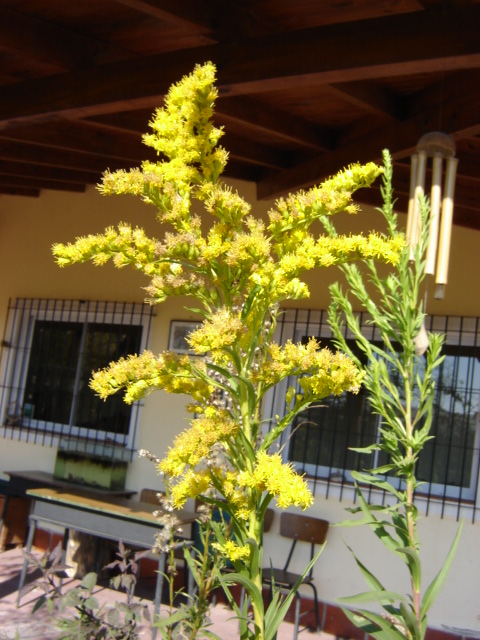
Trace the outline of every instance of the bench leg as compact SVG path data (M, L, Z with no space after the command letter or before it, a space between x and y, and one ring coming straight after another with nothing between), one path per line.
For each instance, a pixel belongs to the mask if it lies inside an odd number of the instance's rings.
M18 608L20 604L21 596L21 591L24 585L27 573L28 567L28 558L29 557L25 556L23 565L19 580L18 591L16 606ZM35 532L36 528L36 520L30 519L28 536L26 550L30 553L33 542Z
M159 558L158 563L157 575L154 602L154 621L158 617L160 610L164 576L166 565L166 554L162 553ZM152 640L155 640L157 632L157 627L153 625L152 636Z

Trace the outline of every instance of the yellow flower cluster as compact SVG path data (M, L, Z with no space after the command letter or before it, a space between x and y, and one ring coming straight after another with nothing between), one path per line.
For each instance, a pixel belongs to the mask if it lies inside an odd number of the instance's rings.
M261 492L266 491L276 498L277 503L280 508L285 509L291 506L299 506L305 509L313 503L313 497L304 479L296 473L291 464L284 464L279 454L270 455L263 451L257 453L257 463L253 473L245 471L239 474L239 484L253 488Z
M258 269L260 265L265 263L270 258L270 241L264 232L264 223L251 217L248 217L246 221L248 232L242 232L235 234L228 248L225 258L226 263L231 267L238 267L242 273L247 273L252 269Z
M227 158L226 152L220 148L214 149L223 133L221 129L214 127L212 122L213 108L218 93L214 85L216 72L213 64L207 63L195 67L193 72L171 87L166 95L163 108L157 109L150 124L153 132L143 137L145 143L164 155L177 165L181 164L189 166L199 165L205 179L214 182L223 169Z
M269 213L270 224L268 228L274 238L280 243L277 247L281 255L284 246L288 249L294 245L288 243L288 238L295 229L307 229L314 221L325 215L332 215L342 211L353 213L357 212L357 207L351 203L351 196L354 191L362 187L369 186L383 170L372 162L365 165L353 164L317 187L277 200L273 209Z
M153 303L159 303L165 301L168 297L177 296L194 296L201 297L207 289L208 283L203 275L184 268L180 262L163 262L158 266L156 275L151 279L150 283L145 289L148 295L146 301Z
M245 329L239 314L233 314L228 308L224 307L212 315L211 319L204 321L198 329L190 333L187 340L191 348L198 354L210 352L214 361L222 360L224 356L222 350L233 345L238 342Z
M172 503L175 509L181 509L189 498L195 499L208 491L211 487L211 481L209 473L206 470L196 471L190 469L185 473L180 482L172 485L171 492L171 497Z
M93 374L90 386L103 400L122 389L125 390L124 399L127 405L144 397L156 389L162 389L170 393L180 393L189 395L199 402L205 402L213 391L214 387L195 376L192 372L192 366L188 356L167 352L157 357L148 350L139 355L133 355L111 363L108 367ZM203 367L203 363L195 363L196 367Z
M248 203L229 187L222 184L215 184L208 182L204 182L198 190L197 195L199 199L204 201L206 211L218 218L225 224L233 228L237 228L237 226L245 216L247 216L251 208L250 204Z
M230 505L235 513L236 518L239 520L247 521L249 517L248 501L243 486L239 485L239 478L238 471L229 470L222 467L214 467L212 470L212 475L215 479L215 485L221 488L221 492Z
M400 252L404 245L404 237L399 235L391 239L387 239L378 234L372 233L367 236L361 235L339 236L334 237L320 236L316 241L311 235L306 234L302 241L298 242L294 250L283 255L279 262L279 268L283 273L285 278L290 279L297 276L304 271L319 267L328 267L356 260L374 258L383 262L396 264L399 259Z
M250 555L250 549L249 545L240 546L232 540L226 540L224 544L217 543L213 543L212 547L218 550L225 557L232 562L240 560L244 561L249 559Z
M139 228L132 229L130 225L125 223L120 223L117 230L112 227L107 228L103 234L93 235L77 238L74 243L64 244L58 243L53 245L52 251L57 263L61 267L90 260L97 265L103 265L112 257L116 267L123 267L127 265L131 265L151 276L155 271L155 247L158 241L147 237L143 229Z
M211 447L219 442L226 442L229 438L234 437L238 430L238 425L230 417L227 411L209 408L204 416L193 420L190 427L175 438L173 445L169 450L167 455L161 462L159 467L162 472L172 477L176 477L183 473L186 466L194 467L209 457Z
M267 387L273 386L285 378L294 375L300 377L299 382L306 395L315 399L321 399L331 394L339 395L345 391L358 392L362 379L362 375L352 360L342 353L338 352L334 353L328 349L321 349L317 341L312 337L306 345L294 343L288 340L284 347L272 342L268 348L269 358L262 366L257 375L258 379L264 382Z

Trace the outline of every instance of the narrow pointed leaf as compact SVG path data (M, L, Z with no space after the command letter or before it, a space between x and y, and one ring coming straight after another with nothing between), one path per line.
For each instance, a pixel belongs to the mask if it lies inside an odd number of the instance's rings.
M449 551L446 559L442 567L434 579L430 584L426 591L421 605L420 612L421 618L423 619L435 600L443 586L449 571L459 543L461 531L464 523L461 523L456 534L455 538Z
M265 640L274 640L277 631L280 624L284 619L292 601L296 594L304 578L312 568L323 551L325 544L323 544L320 549L308 565L302 575L289 592L279 607L277 606L273 607L271 603L267 610L265 617Z
M409 631L411 635L413 640L421 640L421 632L416 617L410 608L404 603L400 603L400 611L405 624Z
M380 479L373 476L358 472L352 470L351 474L356 481L374 486L379 489L384 490L391 493L396 496L399 500L403 501L403 493L398 491L388 482Z
M342 608L346 616L355 626L378 640L406 640L406 636L400 631L390 622L386 619L374 613L364 610L354 611L344 608Z
M263 598L261 592L252 580L246 576L239 573L229 573L223 575L219 573L218 577L222 585L239 584L245 588L252 602L252 603L259 612L263 612Z
M401 554L407 555L407 563L409 567L411 576L416 590L420 592L421 582L421 564L418 552L411 547L402 548L400 547L397 551Z
M376 602L381 604L388 603L392 604L398 601L405 601L405 597L397 592L388 591L383 589L378 589L380 590L363 592L352 596L338 598L338 601L345 604L364 604L374 602Z
M352 554L364 578L367 585L371 590L375 591L386 590L382 584L367 568L359 559L353 550L347 545L346 545L349 550Z
M244 322L249 313L252 306L254 300L258 292L261 288L261 285L255 285L249 295L243 306L241 317L242 322Z

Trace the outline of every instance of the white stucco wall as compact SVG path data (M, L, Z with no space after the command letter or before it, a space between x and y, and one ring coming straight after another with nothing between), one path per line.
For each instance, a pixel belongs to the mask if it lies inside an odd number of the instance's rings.
M79 265L61 270L54 264L50 250L52 242L67 242L79 235L101 232L107 225L114 225L121 220L144 227L151 235L159 237L162 232L154 220L155 210L130 197L103 198L90 188L85 195L46 191L37 199L0 196L0 328L4 327L9 297L34 297L101 300L142 301L145 280L141 275L129 270L118 271L109 266L97 269L90 265ZM396 566L367 528L340 529L331 527L326 548L314 571L321 598L330 602L340 595L352 594L364 589L361 577L342 539L357 550L362 559L393 589L402 589L406 574L400 564ZM480 629L480 522L472 526L471 519L465 522L459 553L444 589L431 614L431 624ZM480 299L476 293L474 284L480 271L480 233L455 227L453 235L450 280L445 301L427 300L427 311L433 314L446 314L480 316ZM159 392L147 398L141 411L136 448L146 448L161 457L176 435L187 424L183 398ZM458 526L454 518L430 515L422 520L420 531L425 562L425 586L442 563ZM0 477L5 478L4 471L27 469L53 471L56 449L2 439L0 443ZM155 352L166 350L171 319L193 319L192 313L183 310L183 300L173 300L156 307L150 347ZM128 488L139 490L143 487L162 487L153 465L142 459L136 459L130 464L127 479ZM340 502L334 497L324 498L319 484L315 504L309 513L326 519L333 523L346 519L345 507L349 506L348 498ZM335 272L310 275L308 279L312 285L312 297L297 306L321 309L328 305L327 283L336 277ZM266 539L266 556L284 557L285 542L278 535L278 517ZM378 225L378 213L371 212L344 220L345 228L354 232L359 226L370 230ZM255 197L254 186L244 183L234 183L251 203ZM265 214L269 203L255 203L254 213Z

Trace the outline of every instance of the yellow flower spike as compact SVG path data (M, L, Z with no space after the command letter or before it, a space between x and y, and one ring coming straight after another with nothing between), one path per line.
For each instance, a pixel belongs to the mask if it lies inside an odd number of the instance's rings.
M284 464L280 455L276 454L270 455L263 451L257 454L257 464L252 474L245 472L239 476L239 482L263 492L266 491L276 498L278 506L283 509L293 506L299 506L304 510L313 503L313 497L305 481L293 468L291 464Z
M282 347L275 343L271 343L268 347L269 358L261 367L255 378L264 382L267 386L271 386L292 375L299 376L299 382L305 394L313 400L321 399L331 394L339 395L344 391L358 392L362 379L362 375L352 360L342 353L334 353L327 349L320 349L320 344L312 337L306 345L293 343L289 341Z
M173 445L169 450L167 455L161 463L161 470L168 475L179 475L176 470L183 469L182 465L188 465L192 468L209 458L211 448L218 443L226 441L237 433L238 427L237 423L233 421L225 410L217 410L215 415L201 417L193 420L190 428L184 431L175 438Z
M208 472L195 472L189 469L185 474L182 480L176 484L173 485L171 491L171 499L173 504L176 509L181 509L187 500L191 498L194 499L206 492L211 486L211 481Z
M209 321L205 321L198 329L194 331L188 336L187 340L190 346L196 353L201 354L210 351L217 351L227 347L231 346L237 342L244 331L244 326L239 315L235 315L227 308L223 307L213 315Z
M213 543L212 547L218 550L225 557L232 562L240 560L244 561L249 559L250 555L250 547L247 545L240 546L232 540L226 540L224 544L217 543Z
M104 399L121 389L125 390L124 400L129 404L136 400L143 398L155 389L163 389L170 393L182 393L191 396L198 401L205 401L212 393L213 387L193 375L189 357L169 352L156 357L150 351L145 351L141 355L130 356L111 363L108 367L93 374L90 386L100 397ZM196 363L197 367L202 365Z

